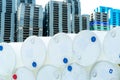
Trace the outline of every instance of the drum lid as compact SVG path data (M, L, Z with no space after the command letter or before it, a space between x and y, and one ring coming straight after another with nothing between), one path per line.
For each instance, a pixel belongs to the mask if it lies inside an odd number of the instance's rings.
M63 33L59 33L57 34L53 37L50 39L48 46L48 53L47 51L48 55L47 57L49 62L47 62L51 65L58 67L62 67L66 65L66 64L70 62L72 55L72 40L67 34Z
M87 66L94 64L97 60L99 56L101 51L101 47L100 42L98 38L95 33L87 30L83 31L82 31L77 35L76 36L73 41L73 48L74 56L76 60L76 62L80 64L80 65Z
M35 36L30 36L32 37L28 37L24 42L21 49L22 53L22 60L25 66L31 70L36 70L40 68L42 66L43 66L44 63L46 58L46 48L43 42L40 38Z
M90 80L120 80L120 72L118 71L120 71L118 67L118 66L115 65L109 62L102 61L97 63L96 63L92 69L90 75Z

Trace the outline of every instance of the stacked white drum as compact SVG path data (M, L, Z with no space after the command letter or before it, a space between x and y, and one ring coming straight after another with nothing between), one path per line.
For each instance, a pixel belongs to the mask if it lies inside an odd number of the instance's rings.
M16 62L15 53L11 46L10 46L6 43L0 43L0 79L3 80L10 80L12 74L15 69Z
M120 28L116 28L112 30L107 32L89 31L90 30L81 31L80 33L76 34L71 34L59 33L52 37L42 37L32 36L27 38L24 42L20 43L0 43L0 80L120 80L120 69L118 65L119 64L120 64Z
M109 61L116 64L120 64L120 28L114 28L114 29L108 32L104 39L104 43L103 48L104 46L104 52L106 56L106 57L108 60Z
M46 48L43 42L39 37L33 36L28 38L24 41L24 42L21 48L21 53L22 59L24 66L31 70L35 72L35 75L41 66L42 67L45 62L46 56Z
M118 75L120 75L120 71L118 66L112 63L105 61L99 61L101 62L97 62L92 69L90 75L90 80L120 80L120 76Z
M101 52L101 49L100 42L97 36L94 32L89 31L85 30L87 31L82 31L78 34L76 35L73 41L73 52L77 63L84 66L89 66L94 64L97 60L98 59Z
M60 33L51 38L48 45L47 54L47 64L49 64L55 66L59 68L62 68L66 66L66 64L67 64L71 61L72 55L72 40L67 34L63 33Z

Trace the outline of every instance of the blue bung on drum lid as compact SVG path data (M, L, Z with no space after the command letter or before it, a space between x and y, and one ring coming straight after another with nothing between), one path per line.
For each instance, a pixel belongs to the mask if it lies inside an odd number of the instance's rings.
M67 70L71 72L72 70L72 66L69 65L67 69L69 69Z
M32 67L36 68L37 67L37 63L35 62L33 62L32 65Z
M67 64L68 63L68 59L66 58L64 58L63 61L63 63Z
M3 50L3 46L1 44L0 46L0 51L2 51Z
M109 69L109 73L112 74L113 73L113 69Z
M96 41L96 37L94 36L91 37L91 42L95 42Z

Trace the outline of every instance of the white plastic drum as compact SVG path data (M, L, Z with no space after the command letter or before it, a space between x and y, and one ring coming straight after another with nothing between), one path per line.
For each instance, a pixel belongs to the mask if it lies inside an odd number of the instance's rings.
M15 53L12 48L11 46L6 43L0 43L0 75L3 76L7 76L11 75L15 67L16 62L15 57Z
M35 80L35 76L34 75L29 69L22 67L23 68L19 68L12 76L12 80Z
M62 77L62 79L60 80L89 80L88 73L85 69L85 68L79 65L80 64L73 63L69 65L68 65L63 72Z
M37 80L61 80L61 72L58 70L59 69L53 66L47 65L49 66L45 66L40 69L37 76Z
M104 53L103 46L103 42L106 35L108 31L91 31L93 32L97 35L101 43L101 53L99 58L98 61L105 60L107 60Z
M91 31L93 32L97 35L101 43L102 46L103 44L103 42L106 35L108 31Z
M76 62L81 65L86 66L88 66L94 64L97 60L99 56L101 51L101 47L100 42L98 38L95 33L91 32L92 31L84 30L86 31L82 31L74 38L73 45L73 50Z
M12 42L8 44L13 48L13 49L16 55L16 64L15 68L23 67L24 66L21 58L21 47L23 42Z
M102 63L102 61L97 63L96 63L91 71L90 78L90 80L120 80L120 72L119 67L109 62L107 62L103 61Z
M115 28L108 32L106 36L105 35L104 44L103 43L104 46L104 50L105 56L109 61L113 63L120 64L120 28L116 27L118 28Z
M11 80L7 78L9 77L6 78L5 76L3 76L5 77L1 76L0 75L0 80Z
M30 36L32 37L28 37L24 42L21 49L22 51L22 60L25 66L31 70L37 71L41 66L43 66L44 63L46 58L46 48L43 42L40 38L35 36Z
M58 67L62 67L69 63L71 59L72 51L72 40L67 34L63 33L59 33L57 34L51 38L51 40L49 42L48 48L48 52L47 52L48 54L47 59L48 57L48 64Z

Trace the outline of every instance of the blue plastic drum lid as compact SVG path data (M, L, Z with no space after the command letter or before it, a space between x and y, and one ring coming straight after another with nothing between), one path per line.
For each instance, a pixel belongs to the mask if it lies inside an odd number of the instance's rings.
M120 70L118 66L112 63L103 61L102 63L102 61L97 63L93 66L93 67L90 73L90 80L120 80L119 74L120 76Z
M57 34L50 39L48 46L48 51L47 49L48 57L48 61L49 63L47 64L53 65L57 67L63 67L68 64L71 60L70 59L72 56L72 40L67 34L63 33L59 33Z
M120 28L115 28L113 29L107 33L106 37L105 35L104 43L103 44L105 45L103 45L105 56L108 60L109 61L116 64L120 64Z
M88 74L85 68L79 65L80 64L73 63L71 64L69 64L64 70L62 75L62 79L60 80L89 80Z
M37 76L37 80L61 80L61 73L59 69L53 66L47 65L45 66L43 66L39 71Z
M43 42L40 37L32 36L30 37L28 37L24 42L21 49L22 51L22 60L24 64L24 66L25 66L31 70L36 70L40 68L42 66L43 66L44 63L46 58L46 48Z
M9 45L7 44L9 43L0 43L0 49L1 47L0 52L0 75L3 76L7 76L11 75L15 67L16 61L15 53L11 46Z
M76 36L73 41L73 46L74 56L76 57L73 57L77 60L75 61L81 65L85 66L89 66L95 63L97 60L100 54L101 50L101 46L100 41L95 33L87 30L83 31L82 31L78 34Z
M22 68L17 69L15 73L13 74L12 79L15 80L35 80L35 77L32 71L26 68L22 67Z

